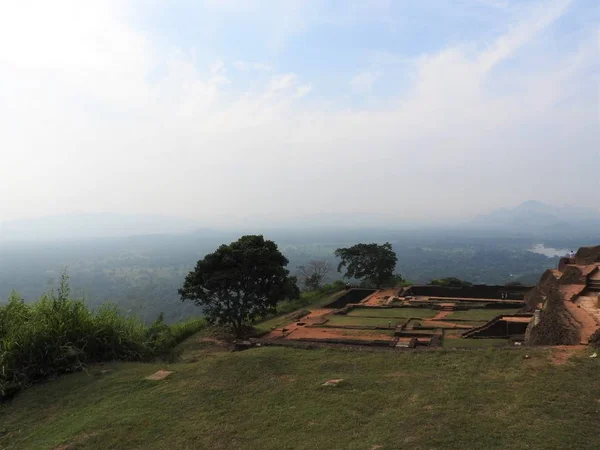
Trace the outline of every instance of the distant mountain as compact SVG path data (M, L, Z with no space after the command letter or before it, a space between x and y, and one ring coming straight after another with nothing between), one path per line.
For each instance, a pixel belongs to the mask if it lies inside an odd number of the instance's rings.
M128 215L108 213L80 213L30 219L26 219L0 222L0 241L10 241L14 240L23 241L65 240L155 234L179 233L193 231L199 228L198 224L192 220L157 216L137 215Z
M600 230L600 212L592 209L567 205L563 206L550 205L534 200L529 200L513 208L503 208L495 210L488 214L479 215L470 222L471 226L490 229L535 232L549 232L565 230Z

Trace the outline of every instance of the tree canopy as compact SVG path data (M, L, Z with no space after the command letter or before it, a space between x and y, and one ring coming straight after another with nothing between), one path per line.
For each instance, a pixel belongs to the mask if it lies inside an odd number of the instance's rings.
M390 243L388 242L381 245L375 243L367 244L360 243L348 248L338 248L335 252L335 256L341 259L337 269L339 273L346 266L346 270L344 277L350 279L360 279L379 288L386 283L394 280L394 271L397 261L397 257Z
M202 307L204 315L213 323L221 323L230 325L238 337L242 336L246 326L255 320L275 311L277 302L285 298L295 298L299 296L299 291L296 285L296 277L289 277L289 272L285 267L289 260L279 251L276 244L260 235L247 235L228 245L221 245L214 253L210 253L197 262L195 269L186 276L183 287L178 291L182 301L189 300Z
M467 287L472 286L472 283L465 281L455 277L447 277L440 279L435 279L431 280L430 284L433 285L452 287Z

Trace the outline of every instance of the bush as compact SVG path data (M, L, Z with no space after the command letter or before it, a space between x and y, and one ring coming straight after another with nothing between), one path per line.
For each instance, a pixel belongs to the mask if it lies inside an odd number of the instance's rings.
M177 324L171 325L170 329L176 343L179 343L198 332L206 327L207 323L204 318L198 318L194 319L190 319L185 322Z
M165 324L162 315L149 327L137 319L125 317L112 305L105 305L94 311L89 310L83 301L64 298L59 289L58 296L52 293L31 304L26 304L17 294L12 294L7 304L0 306L0 400L9 397L19 390L32 384L57 375L81 370L89 363L115 360L136 361L145 361L172 355L175 345L204 326L204 321L197 319L181 324L170 326Z

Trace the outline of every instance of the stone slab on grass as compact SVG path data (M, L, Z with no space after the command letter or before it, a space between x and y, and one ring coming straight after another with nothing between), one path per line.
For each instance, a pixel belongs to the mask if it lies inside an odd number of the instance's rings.
M159 370L158 371L151 375L145 378L145 379L153 381L158 381L162 380L166 378L173 373L173 371Z

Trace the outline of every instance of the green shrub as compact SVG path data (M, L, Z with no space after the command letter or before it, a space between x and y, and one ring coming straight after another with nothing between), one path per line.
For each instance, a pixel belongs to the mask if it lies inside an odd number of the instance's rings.
M57 375L81 370L89 363L114 360L145 361L172 355L176 344L205 326L204 319L197 319L171 326L165 324L162 315L152 325L147 326L139 320L122 316L114 305L105 305L94 311L89 310L83 301L64 298L64 289L45 296L33 304L27 304L14 292L6 305L0 305L0 400L9 397L19 390L32 384Z
M182 323L171 325L170 329L176 343L179 343L206 327L207 323L204 318L197 318L193 319L190 319Z

